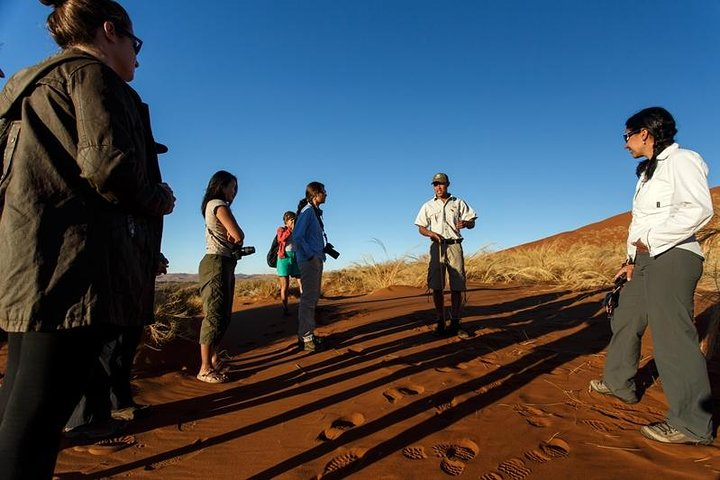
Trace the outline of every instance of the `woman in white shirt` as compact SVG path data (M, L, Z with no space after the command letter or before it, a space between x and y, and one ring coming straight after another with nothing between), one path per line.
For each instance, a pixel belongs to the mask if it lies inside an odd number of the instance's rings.
M608 349L603 378L590 381L590 390L615 397L627 403L636 403L638 399L634 379L638 368L642 335L649 324L652 333L655 361L670 408L664 421L644 426L639 430L646 438L665 443L711 444L713 440L711 425L711 394L706 362L700 350L694 320L693 300L695 288L702 273L704 257L694 234L709 221L714 213L707 180L708 168L700 155L692 151L683 149L673 140L677 131L673 117L664 108L652 107L638 112L627 120L624 134L625 146L633 158L644 158L637 167L638 182L633 200L632 217L627 243L628 260L617 273L615 279L625 276L627 281L621 292L611 323L613 333Z

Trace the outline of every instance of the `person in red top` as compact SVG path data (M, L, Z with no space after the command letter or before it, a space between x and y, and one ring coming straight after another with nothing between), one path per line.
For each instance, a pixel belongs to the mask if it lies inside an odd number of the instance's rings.
M278 249L277 272L280 288L280 294L283 307L283 315L289 315L288 304L288 293L290 282L290 277L297 279L300 292L302 294L302 286L300 278L300 270L296 259L292 237L292 231L294 227L296 215L293 211L286 211L283 216L284 226L279 227L277 230Z

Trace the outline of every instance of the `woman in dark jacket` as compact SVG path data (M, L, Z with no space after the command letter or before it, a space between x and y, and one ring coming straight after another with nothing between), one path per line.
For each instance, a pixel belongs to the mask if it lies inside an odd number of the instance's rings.
M28 478L43 479L52 476L62 430L82 392L100 348L111 327L140 325L147 319L153 299L153 284L158 264L162 216L172 211L175 199L170 188L161 181L152 137L140 97L126 84L133 79L142 42L134 35L131 20L122 6L111 0L40 0L54 9L48 18L48 28L63 52L10 78L0 97L0 102L12 101L22 83L52 61L64 60L41 75L21 102L20 130L11 155L3 151L4 167L11 166L10 173L3 181L4 201L0 224L0 327L8 332L8 364L0 395L0 470L4 479Z

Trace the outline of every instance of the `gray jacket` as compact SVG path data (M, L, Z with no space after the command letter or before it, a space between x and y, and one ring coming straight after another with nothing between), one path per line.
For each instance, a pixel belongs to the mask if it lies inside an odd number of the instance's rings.
M0 223L0 328L10 332L50 331L102 323L121 325L138 325L152 321L154 281L159 258L163 215L173 200L159 185L161 179L147 109L136 92L110 68L91 55L84 58L73 58L50 70L22 102L21 129L13 155ZM7 101L23 76L31 73L27 68L10 79L0 95L0 102ZM58 55L77 56L83 52L71 49Z

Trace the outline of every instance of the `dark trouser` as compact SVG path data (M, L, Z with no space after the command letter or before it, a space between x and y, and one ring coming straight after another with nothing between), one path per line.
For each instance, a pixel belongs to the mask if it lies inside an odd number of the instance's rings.
M101 345L103 327L98 326L48 332L12 333L8 334L8 358L6 374L0 392L0 472L4 480L32 479L39 480L52 478L62 430L83 392Z
M118 326L108 326L105 340L99 355L95 361L90 381L87 386L84 393L66 426L68 428L75 428L82 425L110 420L111 410L129 407L134 404L131 390L130 378L133 361L137 347L140 342L144 328L143 326L122 327Z
M301 280L303 289L299 303L298 316L298 338L305 341L312 339L316 325L315 320L315 312L318 301L320 297L322 285L323 261L321 258L316 256L310 260L300 262Z
M711 394L706 362L699 348L698 335L694 322L693 298L696 285L702 273L702 258L691 252L678 248L674 248L654 258L646 254L638 254L632 280L623 287L611 324L613 335L609 345L604 372L604 381L614 393L623 398L633 398L635 394L634 378L638 368L642 335L649 323L653 340L655 361L669 405L667 421L678 430L698 440L712 440L711 421Z

